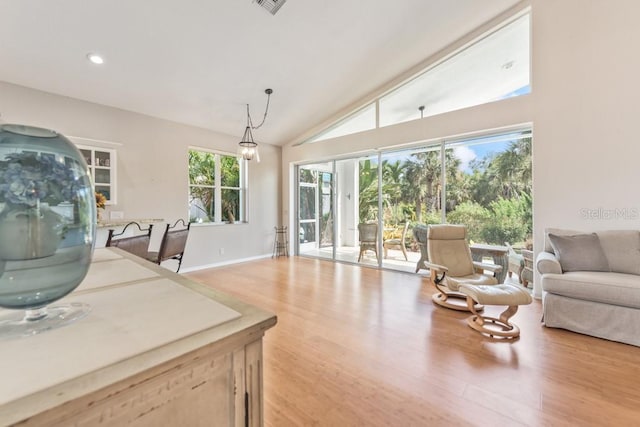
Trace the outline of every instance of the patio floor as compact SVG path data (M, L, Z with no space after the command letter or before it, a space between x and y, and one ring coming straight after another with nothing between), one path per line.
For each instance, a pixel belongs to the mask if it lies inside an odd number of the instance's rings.
M407 250L407 256L408 260L405 259L401 250L389 249L387 258L382 258L382 268L413 273L415 273L416 264L420 258L420 252ZM379 266L374 251L366 251L358 263L359 247L345 246L336 248L336 261L345 262L374 267ZM306 250L300 253L301 256L307 256L328 259L332 259L332 247L325 248ZM518 276L514 274L510 279L507 275L505 279L505 283L516 285L520 285ZM417 274L429 277L428 270L422 269ZM486 258L482 261L488 263L493 263L492 258ZM533 286L530 282L529 287Z

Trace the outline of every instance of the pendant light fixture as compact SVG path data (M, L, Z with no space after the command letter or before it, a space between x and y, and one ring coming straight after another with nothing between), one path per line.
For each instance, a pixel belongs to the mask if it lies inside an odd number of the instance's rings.
M252 120L251 118L249 104L247 104L247 124L242 138L239 144L238 156L245 160L251 160L255 159L258 163L260 160L258 149L258 145L254 140L252 133L252 131L261 127L265 121L268 113L270 97L274 90L270 89L266 89L264 94L267 94L267 101L265 111L262 122L258 126L253 126Z

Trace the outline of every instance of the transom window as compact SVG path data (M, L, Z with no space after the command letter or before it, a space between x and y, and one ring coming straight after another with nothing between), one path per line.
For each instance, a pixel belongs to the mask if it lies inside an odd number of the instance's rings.
M418 75L388 93L379 95L374 102L343 118L304 142L311 143L380 127L387 126L483 104L530 93L530 16L528 13L504 23L485 36L466 48L460 50L445 60L435 63Z
M246 182L243 164L236 156L198 149L189 149L189 216L191 222L233 223L246 221L245 209L246 199Z

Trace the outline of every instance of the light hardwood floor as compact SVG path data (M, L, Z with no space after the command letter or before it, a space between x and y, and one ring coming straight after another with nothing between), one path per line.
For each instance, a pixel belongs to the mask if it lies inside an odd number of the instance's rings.
M434 288L420 276L298 257L270 259L189 273L188 277L277 314L279 323L266 333L264 342L265 418L267 426L432 426L471 425L494 426L570 426L583 425L614 426L640 425L640 348L541 326L541 301L522 307L512 320L521 327L521 338L513 342L495 342L481 336L465 324L467 314L437 307L430 301ZM489 313L498 313L495 307L487 307Z

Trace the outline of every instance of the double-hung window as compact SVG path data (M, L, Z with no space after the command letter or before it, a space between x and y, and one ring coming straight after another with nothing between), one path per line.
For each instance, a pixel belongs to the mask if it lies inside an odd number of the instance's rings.
M189 216L191 222L233 223L246 221L245 207L246 201L246 182L243 162L235 156L201 149L189 149Z

